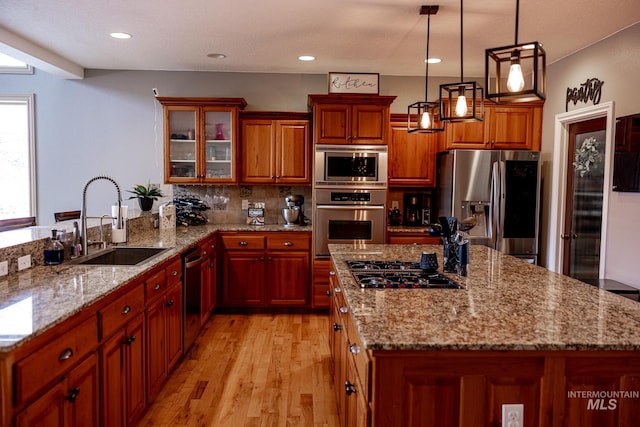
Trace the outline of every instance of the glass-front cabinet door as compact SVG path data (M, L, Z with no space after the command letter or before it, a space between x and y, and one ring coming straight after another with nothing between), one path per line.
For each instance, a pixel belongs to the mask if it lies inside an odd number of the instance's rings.
M158 99L164 110L165 156L165 182L174 184L233 183L237 182L237 135L238 111L247 105L243 98L171 98L163 97Z

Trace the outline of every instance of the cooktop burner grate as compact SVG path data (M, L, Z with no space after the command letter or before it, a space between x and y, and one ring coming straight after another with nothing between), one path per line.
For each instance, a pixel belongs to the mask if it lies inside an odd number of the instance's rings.
M447 289L465 289L459 283L437 272L426 272L420 268L420 262L404 261L374 261L348 260L347 263L358 285L362 288L379 288L414 289L444 288Z

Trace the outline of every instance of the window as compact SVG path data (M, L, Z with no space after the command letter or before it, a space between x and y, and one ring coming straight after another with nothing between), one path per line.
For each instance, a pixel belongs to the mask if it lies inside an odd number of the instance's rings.
M33 74L33 68L29 65L21 61L15 59L11 57L0 52L0 73L23 74Z
M0 95L0 219L8 219L35 216L36 209L35 176L35 165L33 105L33 95Z

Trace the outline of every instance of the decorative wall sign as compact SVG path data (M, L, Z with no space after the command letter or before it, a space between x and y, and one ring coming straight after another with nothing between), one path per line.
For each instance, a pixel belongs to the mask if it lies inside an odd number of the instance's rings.
M328 75L328 93L337 93L344 94L348 93L361 94L379 94L379 74L375 73L348 73L330 72Z
M566 111L568 111L568 106L571 101L575 105L579 102L587 103L588 101L592 101L594 106L600 103L602 87L605 82L595 78L589 78L577 88L567 88L566 97Z

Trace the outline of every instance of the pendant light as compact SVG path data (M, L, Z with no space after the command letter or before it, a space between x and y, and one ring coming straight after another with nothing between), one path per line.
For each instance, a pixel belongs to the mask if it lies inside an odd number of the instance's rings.
M490 49L486 49L485 66L485 86L487 90L487 98L499 103L508 103L532 101L545 99L546 85L546 54L540 43L536 42L518 44L519 14L519 0L516 1L515 44L513 45Z
M461 82L448 84L440 85L440 117L441 121L458 122L482 121L484 117L484 90L474 81L464 82L463 63L463 0L460 0L460 56Z
M428 102L428 79L429 57L430 31L430 16L437 14L439 7L438 5L425 6L423 5L420 10L420 15L427 15L427 33L426 46L425 69L425 94L424 101L414 103L408 106L408 121L407 128L408 132L432 133L444 131L444 123L440 121L438 111L440 105L436 102Z

